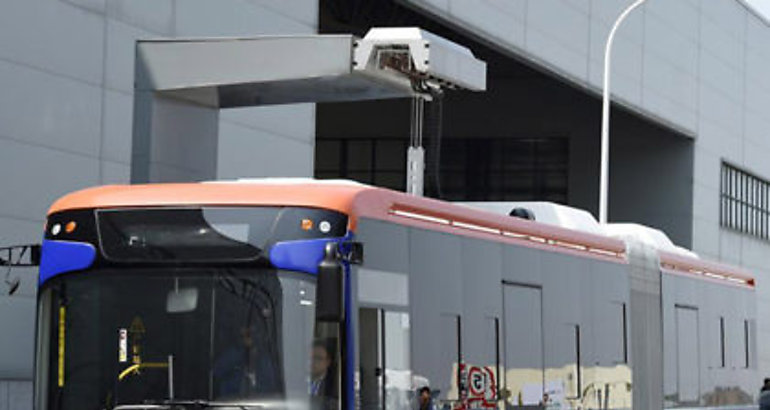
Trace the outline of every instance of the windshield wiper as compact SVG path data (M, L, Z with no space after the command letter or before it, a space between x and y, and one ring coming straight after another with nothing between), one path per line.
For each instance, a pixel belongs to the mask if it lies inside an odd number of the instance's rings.
M259 404L235 402L219 402L197 399L195 400L166 400L149 402L145 404L138 404L118 405L112 410L172 410L180 408L183 409L227 409L250 410L256 409L261 410L265 407Z

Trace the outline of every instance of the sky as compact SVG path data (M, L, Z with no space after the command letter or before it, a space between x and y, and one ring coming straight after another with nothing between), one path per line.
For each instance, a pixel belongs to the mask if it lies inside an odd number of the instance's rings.
M763 15L768 20L770 20L770 0L744 0Z

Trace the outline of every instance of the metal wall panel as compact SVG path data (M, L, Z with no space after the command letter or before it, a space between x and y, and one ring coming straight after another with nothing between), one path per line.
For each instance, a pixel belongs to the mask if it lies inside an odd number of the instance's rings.
M0 410L27 410L31 408L32 394L33 387L31 382L18 380L0 380Z
M462 237L441 233L409 228L409 286L412 291L410 302L411 323L414 330L412 334L412 368L415 376L426 378L432 388L442 389L441 397L445 398L452 394L456 395L456 384L453 392L451 382L459 364L455 353L457 349L457 327L456 320L462 313L463 308L462 273Z
M45 71L93 85L98 85L102 80L103 39L103 18L61 1L41 1L11 0L3 2L0 17L0 38L7 39L0 46L0 55L4 60L20 63L40 71Z
M493 365L487 361L494 352L494 344L490 343L489 333L492 329L489 321L494 318L502 319L502 302L499 298L502 266L502 252L504 245L498 243L467 238L462 238L462 295L463 305L462 309L463 321L462 325L464 358L465 362L474 365Z
M542 298L542 292L541 288L503 284L504 319L503 324L505 386L511 393L515 402L521 398L521 403L525 405L536 405L542 401L544 382L544 364Z
M313 174L314 157L313 152L313 142L290 138L231 122L220 121L216 164L217 168L216 174L218 178L223 179L246 177L266 177L275 175L275 170L282 169L281 176L286 177L306 177ZM258 148L262 146L270 146L269 150ZM244 149L244 147L252 147L255 149Z
M11 297L1 296L0 301L0 322L3 330L0 334L0 346L2 346L2 354L0 354L0 379L12 379L23 380L32 378L32 364L34 348L32 341L34 335L35 299L28 297Z
M99 87L76 80L29 68L6 61L0 61L0 86L4 91L0 96L0 136L22 142L48 147L82 156L95 158L99 155L100 123L94 119L101 117L101 91Z

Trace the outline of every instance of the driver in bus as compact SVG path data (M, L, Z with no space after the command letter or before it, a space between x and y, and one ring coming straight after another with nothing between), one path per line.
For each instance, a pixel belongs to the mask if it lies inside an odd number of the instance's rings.
M277 389L277 376L270 365L269 360L269 353L258 348L257 337L253 326L245 326L240 328L240 339L238 344L227 349L215 362L213 371L217 386L217 396L231 398L251 397L267 393L275 393Z

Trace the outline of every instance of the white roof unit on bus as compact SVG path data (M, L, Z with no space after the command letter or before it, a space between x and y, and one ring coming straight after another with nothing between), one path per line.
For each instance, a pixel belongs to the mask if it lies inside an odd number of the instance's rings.
M584 210L550 202L540 202L514 201L512 202L457 202L457 203L479 209L485 210L496 214L509 215L512 210L516 208L522 208L527 209L534 214L535 221L583 232L600 235L605 235L600 225L590 213Z
M602 227L606 236L627 241L635 241L643 243L656 249L694 258L698 259L698 255L694 252L685 248L675 245L665 233L658 229L643 225L632 223L609 223Z
M633 223L611 223L603 226L588 212L584 210L550 202L515 202L458 202L461 204L499 214L508 215L513 209L522 208L529 210L534 216L535 221L573 230L615 238L625 241L634 241L643 243L655 249L673 253L694 258L698 258L697 254L689 250L676 245L672 242L664 232L655 228Z

